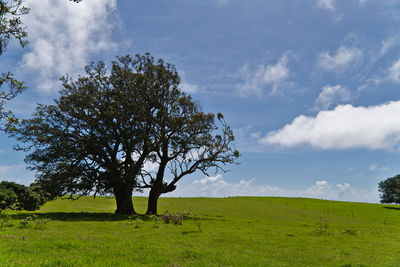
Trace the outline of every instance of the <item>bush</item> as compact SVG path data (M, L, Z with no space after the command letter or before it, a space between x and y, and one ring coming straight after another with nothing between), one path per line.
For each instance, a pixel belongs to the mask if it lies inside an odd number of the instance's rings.
M16 193L13 190L9 189L1 189L0 187L0 210L4 210L8 208L15 208L18 202L18 197Z
M40 206L44 204L44 202L39 195L34 192L28 187L12 182L4 181L0 183L0 209L4 209L9 208L13 209L34 211L40 208Z

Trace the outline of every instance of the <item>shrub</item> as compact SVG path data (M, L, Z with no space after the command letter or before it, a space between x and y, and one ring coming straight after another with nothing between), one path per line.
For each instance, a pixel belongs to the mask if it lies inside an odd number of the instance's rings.
M8 208L15 208L15 207L18 203L18 197L16 193L13 190L9 189L1 189L0 187L0 210L4 210Z
M183 219L184 218L183 214L182 214L178 212L176 212L172 217L172 221L174 225L182 225Z
M169 224L171 222L175 225L182 225L183 219L184 217L182 213L176 212L175 214L171 214L168 210L166 211L165 211L162 217L162 219L165 223Z
M22 210L26 210L33 211L39 209L42 204L44 204L39 195L35 193L28 187L12 182L4 181L0 183L0 209L4 209L8 208Z
M162 220L166 223L169 224L171 222L172 218L172 214L167 210L167 212L166 210L162 216Z

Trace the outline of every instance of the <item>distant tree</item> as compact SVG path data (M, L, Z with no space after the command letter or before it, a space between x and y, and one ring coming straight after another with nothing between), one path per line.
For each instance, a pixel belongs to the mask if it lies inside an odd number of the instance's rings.
M379 183L379 192L381 192L380 196L381 198L381 203L394 203L399 204L400 202L400 175L391 178L389 178Z
M46 203L39 196L28 187L12 182L4 181L0 183L0 209L11 208L22 210L27 210L31 211L39 209L42 204Z

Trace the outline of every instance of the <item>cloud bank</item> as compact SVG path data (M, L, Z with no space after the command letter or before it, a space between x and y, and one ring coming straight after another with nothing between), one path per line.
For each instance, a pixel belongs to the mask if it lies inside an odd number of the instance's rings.
M324 180L318 181L306 189L290 190L278 187L274 187L267 185L255 185L255 179L243 180L237 183L227 182L221 174L213 177L205 177L202 179L194 180L191 185L183 186L178 186L176 190L167 196L184 197L216 197L239 196L269 196L292 197L302 197L344 201L367 202L379 202L379 197L377 189L371 190L370 191L353 187L347 183L334 185Z
M362 107L355 107L351 105L339 105L333 110L325 111L321 111L314 117L301 115L297 117L289 124L278 130L269 132L260 142L266 145L279 145L289 147L300 145L309 145L312 147L322 149L339 149L362 148L373 150L380 149L391 150L400 148L400 101L393 101L378 106Z
M107 0L83 1L78 4L68 1L40 0L31 0L26 3L31 9L30 14L24 17L24 22L27 26L30 43L29 47L30 51L24 55L21 64L23 70L37 77L38 88L43 91L47 91L58 90L54 88L58 83L59 77L68 73L72 75L82 72L84 66L88 64L88 61L91 55L116 48L116 44L112 42L110 38L113 25L110 20L111 16L116 10L117 0Z

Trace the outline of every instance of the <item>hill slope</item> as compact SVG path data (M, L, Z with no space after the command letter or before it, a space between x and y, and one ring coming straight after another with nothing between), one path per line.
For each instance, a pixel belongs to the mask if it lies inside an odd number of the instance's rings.
M165 224L160 220L144 216L130 217L117 217L112 214L115 208L115 199L105 197L84 197L76 201L58 200L47 203L39 212L34 213L38 218L33 221L27 221L28 227L21 227L25 218L32 213L24 212L11 214L11 220L0 231L0 266L24 265L101 266L146 266L336 266L400 266L400 209L393 205L340 202L297 198L239 197L217 199L213 198L160 198L159 211L182 212L190 208L192 214L184 220L182 225ZM135 209L140 213L144 213L146 206L146 198L134 198Z

